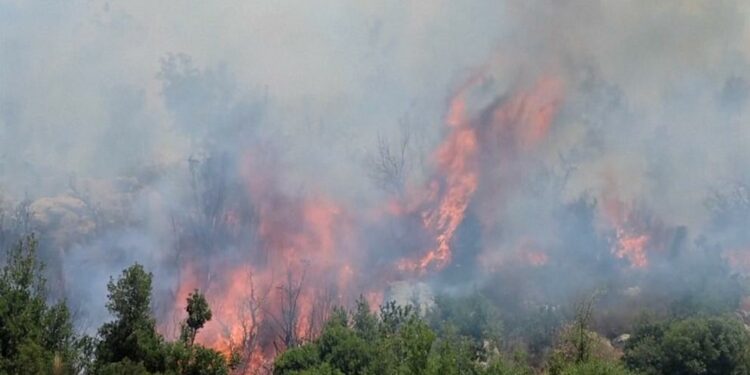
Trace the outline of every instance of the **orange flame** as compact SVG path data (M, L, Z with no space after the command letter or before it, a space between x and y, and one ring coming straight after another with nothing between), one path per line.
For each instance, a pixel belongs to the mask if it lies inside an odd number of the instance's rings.
M618 229L616 234L617 244L614 250L615 255L620 258L627 258L633 267L640 268L646 267L648 264L648 259L646 253L646 246L649 242L649 238L646 234L635 235L625 233L622 229Z
M455 231L463 220L467 208L478 184L479 174L476 158L478 147L475 131L466 117L465 108L465 101L461 97L454 99L448 119L448 125L453 128L453 132L436 152L437 167L443 175L443 193L437 209L423 213L424 226L437 235L436 240L437 245L435 249L429 251L419 262L419 269L424 270L433 265L438 269L443 267L450 261L451 255L450 244Z
M311 339L322 326L332 306L348 304L354 292L367 292L366 288L358 288L354 279L358 272L356 254L350 251L356 244L353 220L342 207L325 197L315 196L294 198L282 195L267 171L250 158L245 161L245 183L257 217L254 226L255 240L248 245L248 251L233 262L200 267L193 259L183 259L179 285L175 298L173 317L184 317L185 297L196 288L205 292L214 313L212 318L198 334L195 341L228 355L236 349L244 355L245 365L241 372L249 374L263 372L279 349ZM224 216L227 227L234 227L239 222L235 213L229 210ZM377 298L375 293L370 301L380 303Z
M344 207L324 196L312 195L297 197L282 194L270 167L249 156L242 166L245 186L256 217L253 228L245 228L255 234L245 253L226 263L206 266L193 259L183 259L182 272L174 306L176 316L183 316L186 295L196 287L204 291L214 311L214 318L198 333L197 342L227 353L242 349L245 359L241 373L255 373L268 368L282 341L301 342L314 338L333 305L346 305L360 292L373 307L382 302L384 285L372 280L361 280L362 251L357 251L357 224ZM451 246L457 230L463 221L479 185L487 153L496 149L498 140L509 146L509 153L529 152L546 138L562 97L562 82L556 79L544 78L507 99L476 111L471 109L471 96L487 72L483 71L470 79L452 99L444 121L449 132L431 157L436 171L426 186L401 201L389 202L384 211L390 215L417 217L430 242L413 258L400 259L395 270L419 274L447 267L453 255ZM525 262L534 266L544 265L549 260L545 252L531 251L525 255ZM239 213L229 210L222 216L234 233L241 233Z
M498 137L510 137L516 149L528 150L540 143L546 136L561 102L562 92L562 81L552 78L541 79L528 90L520 92L494 109L490 124L472 119L467 102L472 89L480 83L481 76L473 76L451 100L445 122L450 132L434 154L436 174L428 186L427 193L423 196L420 204L407 206L421 207L421 215L425 229L434 235L436 245L417 260L403 259L398 263L398 268L404 271L423 273L430 269L443 269L450 261L452 256L451 245L456 230L463 221L467 210L480 182L481 169L480 154L488 151L493 145L487 143Z
M619 258L628 260L633 268L642 268L647 267L649 263L647 253L647 247L650 246L651 238L642 228L639 228L637 219L632 208L620 200L612 196L612 192L616 189L609 189L607 195L604 197L603 212L606 219L615 231L615 243L612 249L612 253Z

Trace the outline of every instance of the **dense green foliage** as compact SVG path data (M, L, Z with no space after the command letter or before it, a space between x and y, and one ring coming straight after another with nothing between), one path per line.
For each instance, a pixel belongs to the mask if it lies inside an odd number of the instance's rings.
M74 373L79 370L81 363L77 355L78 347L85 342L75 336L69 312L64 302L48 306L45 290L45 281L42 275L42 265L36 261L37 240L32 236L19 242L11 248L7 257L7 261L0 274L0 374L13 374Z
M645 374L750 374L750 336L743 324L733 318L717 317L693 318L655 323L642 322L628 342L623 359L627 366Z
M137 264L123 271L121 278L115 283L112 279L108 285L109 299L107 307L115 318L112 322L105 323L99 330L100 341L96 353L95 369L101 369L114 366L121 361L132 362L143 365L147 370L154 372L164 372L166 368L167 354L164 348L163 338L156 332L155 320L150 316L150 298L152 278L151 274L145 272L142 266Z
M275 362L274 374L491 374L525 374L531 372L527 367L514 365L509 361L504 361L498 354L491 357L482 346L477 344L484 337L481 331L467 326L464 331L446 318L453 316L465 317L463 308L453 304L432 318L440 323L439 334L410 306L399 306L392 302L381 307L379 314L373 314L365 301L360 299L355 310L350 314L339 308L335 311L318 339L305 345L286 351ZM485 318L480 313L479 322Z
M206 322L211 320L212 316L212 312L204 295L202 294L197 289L188 296L186 309L188 314L186 322L182 325L181 340L192 345L199 329L203 327Z
M499 339L496 312L478 302L472 302L468 299L438 299L437 305L425 315L418 314L414 309L389 303L382 307L377 315L370 312L368 305L362 300L351 314L340 309L336 310L318 340L284 352L275 363L274 374L526 374L541 373L553 375L710 374L750 374L750 335L742 323L731 317L700 317L667 319L658 323L640 323L623 352L612 346L608 340L590 329L592 303L577 308L575 319L559 330L554 348L542 367L534 369L523 354L507 355L493 343Z
M454 331L458 335L469 339L472 345L482 346L491 345L495 348L499 347L502 330L502 320L498 310L489 300L477 292L465 297L455 297L437 296L435 302L435 306L427 315L430 324L441 333Z
M564 367L560 373L562 375L627 375L634 374L627 370L621 364L605 361L594 360L578 363L573 363Z

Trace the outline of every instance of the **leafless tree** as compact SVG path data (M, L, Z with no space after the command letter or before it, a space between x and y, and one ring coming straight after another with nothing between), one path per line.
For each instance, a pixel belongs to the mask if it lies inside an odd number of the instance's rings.
M599 292L595 292L586 298L578 302L575 307L575 318L573 327L574 329L575 359L577 363L585 362L589 359L591 352L592 339L590 336L589 331L593 318L593 314L594 304Z
M408 127L402 127L403 131L397 144L392 145L386 137L381 134L378 135L375 153L367 157L366 161L369 177L378 187L387 193L397 195L403 194L406 182L409 167L408 158L411 136L411 132Z
M175 262L180 265L183 257L192 257L205 258L216 254L215 249L233 248L240 242L254 235L253 229L254 211L248 202L239 194L229 175L230 158L220 155L212 155L202 158L191 156L188 160L190 176L190 200L186 203L187 207L172 217L172 226L176 240ZM213 263L207 260L197 263L203 268L198 270L202 288L209 289L215 276L211 267ZM236 234L230 221L229 212L235 213L242 227L249 229Z
M197 206L192 217L192 221L189 226L193 240L200 246L202 251L208 251L220 234L222 222L222 215L227 197L227 159L220 157L212 156L200 161L191 156L188 161L191 177L191 191L193 195L193 201Z
M279 312L268 314L274 323L279 333L279 342L274 342L277 352L298 346L300 343L298 332L300 320L300 298L302 294L302 287L304 283L306 274L306 265L302 270L301 275L296 282L292 270L287 271L286 281L281 285L277 287L279 294Z
M262 323L262 313L266 308L270 291L269 287L262 290L258 290L253 278L252 272L248 271L247 276L247 284L249 288L248 296L239 302L237 307L241 336L238 343L233 336L232 338L230 327L222 324L225 332L225 336L229 341L232 352L239 355L240 361L235 370L237 374L246 374L250 369L252 356L257 350L261 349L260 334L259 328Z

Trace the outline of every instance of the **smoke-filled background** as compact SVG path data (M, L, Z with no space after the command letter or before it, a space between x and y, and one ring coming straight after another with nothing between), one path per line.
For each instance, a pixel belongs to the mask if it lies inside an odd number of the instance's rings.
M265 361L277 349L314 336L331 306L351 304L360 294L375 304L387 299L429 300L431 295L484 291L511 316L557 306L582 293L602 293L602 312L616 314L639 305L658 309L679 302L689 306L743 305L742 276L750 270L750 51L749 6L741 1L400 1L315 3L308 1L0 1L0 240L5 245L31 230L39 235L53 295L69 301L80 329L91 331L109 318L105 308L107 280L135 261L145 265L155 276L154 307L162 332L174 335L187 294L195 288L205 291L216 316L197 339L220 350L241 347L253 362Z

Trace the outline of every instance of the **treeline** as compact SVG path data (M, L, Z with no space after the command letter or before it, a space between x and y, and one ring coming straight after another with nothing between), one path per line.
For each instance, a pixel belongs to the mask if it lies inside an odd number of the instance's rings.
M678 314L655 316L643 315L615 343L596 332L593 322L594 298L578 302L567 317L557 309L546 308L531 317L504 317L495 304L478 292L463 297L437 297L429 308L417 303L403 306L388 301L375 312L362 298L351 311L336 307L316 339L288 349L276 358L272 370L275 375L402 374L532 375L710 374L750 374L750 334L740 319L729 313ZM239 358L225 355L195 343L196 335L213 314L205 298L198 290L188 296L179 339L171 342L158 333L151 311L152 275L137 263L109 282L107 307L114 319L100 327L95 338L74 331L71 315L64 302L49 304L42 266L37 260L35 238L31 235L10 248L0 275L0 374L232 374Z
M533 366L525 352L508 352L501 349L497 327L491 319L495 318L485 310L470 310L477 305L461 299L452 301L444 299L434 309L424 314L409 306L404 307L389 303L380 308L379 314L372 313L365 300L359 301L355 310L348 313L341 309L336 309L317 340L287 351L276 359L274 375L404 374L449 375L527 375L538 374L561 375L694 374L750 374L750 334L741 322L730 316L715 316L653 321L645 317L636 326L633 335L625 342L622 351L612 347L608 341L588 328L592 304L582 303L574 320L561 329L551 354L541 366Z

